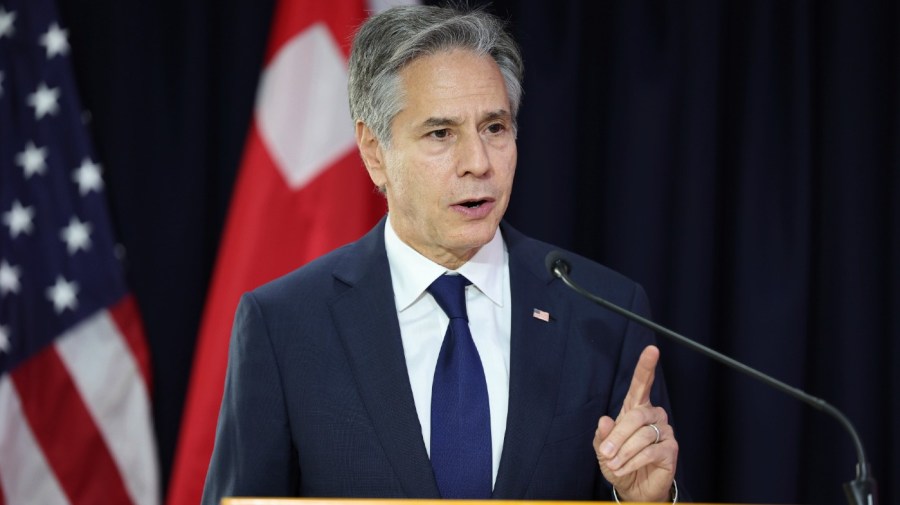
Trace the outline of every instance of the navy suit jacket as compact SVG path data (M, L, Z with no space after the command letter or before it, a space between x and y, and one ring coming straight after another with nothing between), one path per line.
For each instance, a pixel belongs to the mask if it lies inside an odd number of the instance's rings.
M235 317L226 381L213 454L205 486L203 503L215 504L225 496L400 497L439 498L416 411L404 357L389 268L384 245L384 219L366 236L243 296ZM493 497L501 499L610 500L609 486L600 474L592 442L600 415L618 415L641 350L655 340L650 332L579 297L546 271L544 259L553 246L528 238L504 223L500 227L508 249L512 304L508 421ZM607 268L570 253L573 278L589 290L645 316L649 307L642 287ZM651 397L655 405L668 406L662 374L658 372ZM533 317L534 308L550 313L549 322Z

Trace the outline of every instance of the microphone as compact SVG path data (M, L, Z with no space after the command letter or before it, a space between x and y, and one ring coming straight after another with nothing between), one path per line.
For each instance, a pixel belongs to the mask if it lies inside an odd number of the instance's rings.
M564 284L582 296L607 309L619 314L716 361L745 374L834 417L850 434L856 451L858 460L855 479L844 484L844 490L850 505L877 505L877 485L875 479L870 476L870 466L867 461L862 443L854 427L847 417L835 407L820 399L774 378L764 373L630 311L589 292L573 282L569 276L571 265L559 251L552 251L545 257L545 266L552 275L562 280Z

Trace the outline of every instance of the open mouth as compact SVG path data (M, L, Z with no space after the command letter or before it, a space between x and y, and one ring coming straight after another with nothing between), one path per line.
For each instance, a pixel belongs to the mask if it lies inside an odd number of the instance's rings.
M494 207L495 199L490 197L476 198L461 200L452 205L459 212L468 219L473 218L482 218L490 214Z

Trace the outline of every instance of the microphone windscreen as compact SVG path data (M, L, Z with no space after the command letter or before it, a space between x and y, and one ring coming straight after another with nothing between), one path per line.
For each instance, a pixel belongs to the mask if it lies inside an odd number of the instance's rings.
M563 274L568 274L570 270L569 264L558 250L553 250L546 255L545 262L545 266L551 274L557 277L559 276L556 272L557 267Z

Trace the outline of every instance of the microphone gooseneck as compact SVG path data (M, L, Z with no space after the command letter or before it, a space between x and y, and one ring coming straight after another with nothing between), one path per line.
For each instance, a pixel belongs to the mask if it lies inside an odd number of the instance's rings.
M834 417L846 430L851 436L857 455L856 479L844 484L844 490L850 505L877 505L877 485L870 473L870 467L867 461L861 440L849 419L839 410L825 401L787 384L764 373L658 324L640 315L630 311L591 293L578 285L569 276L572 267L559 251L552 251L545 257L545 266L550 273L561 280L567 286L582 296L607 309L619 314L716 361L745 374Z

